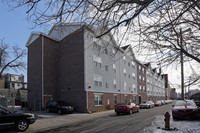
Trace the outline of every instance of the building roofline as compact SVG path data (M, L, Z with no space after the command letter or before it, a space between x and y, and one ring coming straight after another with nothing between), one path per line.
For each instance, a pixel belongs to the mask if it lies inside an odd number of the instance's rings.
M39 37L40 36L44 36L57 42L58 42L58 40L42 32L32 32L31 35L30 35L28 40L25 46L28 47L31 43L30 42L33 36L35 35Z

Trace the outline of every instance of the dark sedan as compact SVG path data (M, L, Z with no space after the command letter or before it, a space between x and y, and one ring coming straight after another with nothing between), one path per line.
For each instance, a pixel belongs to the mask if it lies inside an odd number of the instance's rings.
M198 108L194 102L193 100L178 100L175 105L173 105L172 111L172 115L173 119L187 119L196 118L198 112Z
M74 110L74 106L72 105L70 105L64 101L58 101L50 100L47 104L46 108L47 112L55 112L59 114L68 113L72 113Z
M119 104L115 106L115 111L117 114L118 115L121 113L125 113L132 114L134 112L139 112L139 106L134 103L121 103L123 104Z
M29 124L31 124L35 122L36 120L36 116L34 114L30 113L24 113L14 112L10 111L5 108L1 106L0 107L0 127L1 129L6 127L10 127L12 126L16 128L17 130L21 132L21 131L25 131L29 126Z

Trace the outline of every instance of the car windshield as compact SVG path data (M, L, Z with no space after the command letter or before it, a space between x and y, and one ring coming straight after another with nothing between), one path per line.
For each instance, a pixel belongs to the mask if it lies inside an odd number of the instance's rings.
M175 105L176 106L196 106L196 104L192 101L177 101Z

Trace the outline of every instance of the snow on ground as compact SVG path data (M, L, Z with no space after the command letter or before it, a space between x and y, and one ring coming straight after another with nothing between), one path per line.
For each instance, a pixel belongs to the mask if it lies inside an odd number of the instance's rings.
M151 126L144 129L144 133L200 133L200 120L193 120L195 121L189 120L173 120L172 116L171 118L170 116L170 128L174 129L176 130L172 130L168 131L164 130L163 129L165 125L164 118L164 114L163 116L159 115L161 116L156 116L154 120L153 122L152 120L152 124Z

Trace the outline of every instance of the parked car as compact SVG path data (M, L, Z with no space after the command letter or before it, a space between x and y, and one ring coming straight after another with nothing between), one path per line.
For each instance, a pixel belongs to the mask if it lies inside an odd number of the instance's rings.
M200 107L200 101L194 101L197 106Z
M24 113L16 112L16 111L14 112L10 111L2 106L0 106L0 128L11 127L15 127L17 131L25 131L29 126L29 124L33 124L36 120L36 118L35 114L31 113Z
M121 103L123 104L119 104L115 106L115 111L117 114L118 115L121 113L127 113L132 114L134 112L139 112L139 106L134 103Z
M162 105L161 101L157 101L153 104L156 106L161 106Z
M154 107L155 106L153 102L151 101L148 101L144 102L140 104L140 108L145 108L149 109Z
M162 105L165 105L166 104L165 100L161 100Z
M173 119L183 119L194 118L196 117L198 112L198 108L194 102L193 100L179 100L174 104L176 105L173 105L172 111L172 115Z
M51 100L47 103L46 107L46 111L49 112L55 112L59 114L68 113L73 113L74 109L74 106L69 104L64 101L57 101Z

